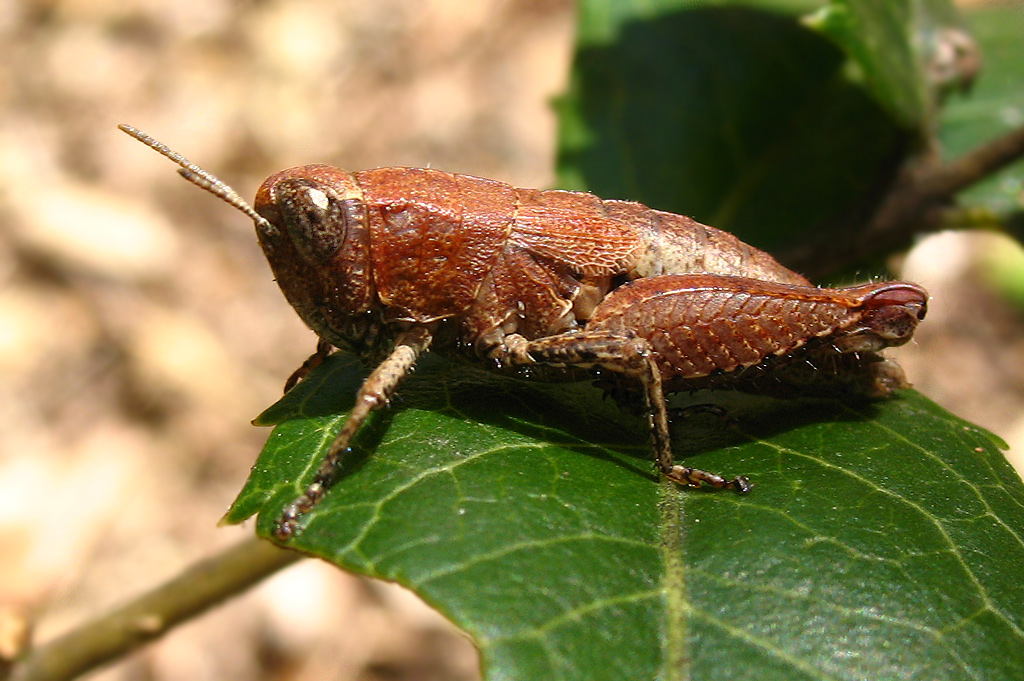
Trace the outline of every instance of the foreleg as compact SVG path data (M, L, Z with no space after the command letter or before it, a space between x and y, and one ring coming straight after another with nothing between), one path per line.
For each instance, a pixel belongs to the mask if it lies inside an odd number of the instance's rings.
M430 346L431 334L426 328L416 327L399 335L391 354L374 369L361 386L353 409L322 460L314 478L302 494L286 507L275 523L274 534L279 540L286 540L296 533L299 518L310 511L323 497L335 478L345 456L350 450L350 442L371 412L387 405L390 397L421 355Z

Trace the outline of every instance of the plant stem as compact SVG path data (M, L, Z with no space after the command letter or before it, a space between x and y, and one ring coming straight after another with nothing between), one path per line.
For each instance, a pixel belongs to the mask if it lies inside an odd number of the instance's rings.
M1004 135L976 148L961 157L934 169L920 180L920 193L940 197L947 197L978 182L1024 156L1024 125Z
M173 579L127 604L95 620L88 622L50 642L31 651L17 663L10 677L11 681L54 681L71 679L125 654L160 636L174 626L245 590L257 582L303 557L297 553L282 549L264 540L251 538L193 566Z

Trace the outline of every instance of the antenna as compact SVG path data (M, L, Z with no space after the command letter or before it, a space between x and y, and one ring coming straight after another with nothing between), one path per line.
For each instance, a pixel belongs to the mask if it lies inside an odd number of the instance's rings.
M258 226L273 231L274 227L267 219L257 213L236 191L207 171L193 163L183 156L144 132L132 126L125 124L119 124L119 129L181 166L178 171L180 175L190 182L214 195L252 218Z

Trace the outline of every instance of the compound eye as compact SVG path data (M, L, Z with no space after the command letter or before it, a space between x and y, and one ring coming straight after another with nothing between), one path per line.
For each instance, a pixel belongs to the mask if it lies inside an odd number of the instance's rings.
M332 261L343 244L347 231L343 213L330 193L313 181L298 179L288 179L280 181L274 190L281 216L293 243L303 258L313 264L322 265Z

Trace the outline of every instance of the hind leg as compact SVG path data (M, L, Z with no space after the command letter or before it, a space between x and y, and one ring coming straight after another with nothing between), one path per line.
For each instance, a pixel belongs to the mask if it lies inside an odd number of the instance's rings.
M660 472L673 481L691 487L699 487L704 484L720 488L729 488L743 494L753 487L745 476L741 476L731 479L699 469L676 465L671 450L668 410L662 385L661 373L656 364L649 343L645 339L625 336L603 331L582 331L529 340L517 335L506 337L505 342L491 352L491 356L500 362L512 365L545 364L549 365L588 368L598 367L623 374L639 382L643 389L656 463Z

